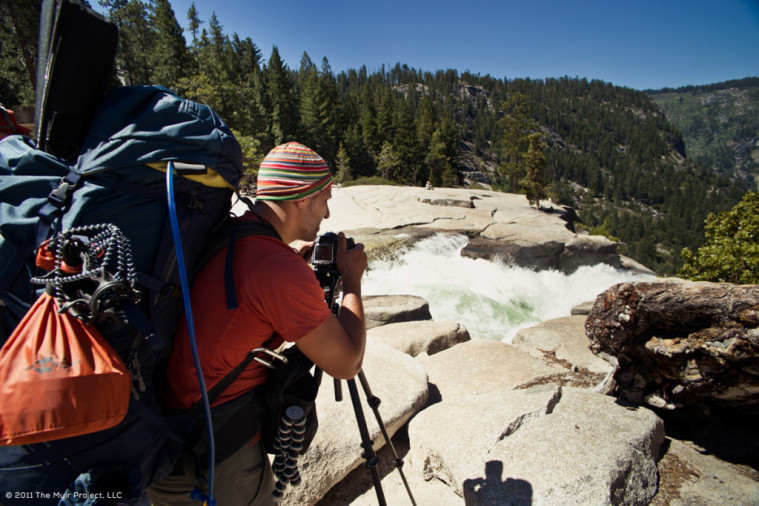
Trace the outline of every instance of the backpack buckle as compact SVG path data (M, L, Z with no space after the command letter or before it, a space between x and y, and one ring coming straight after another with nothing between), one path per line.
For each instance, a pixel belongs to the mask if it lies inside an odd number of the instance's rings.
M67 204L70 199L71 195L78 185L81 175L72 171L62 178L58 187L50 192L48 196L48 201L57 209L61 209Z
M285 364L289 363L287 357L266 347L260 347L250 351L248 355L255 355L253 359L254 360L259 363L270 369L275 369L276 367L273 362L274 360L278 360ZM269 356L273 360L268 361L258 356L261 352L262 353Z
M59 186L51 192L48 196L48 201L53 204L56 208L61 209L66 203L69 197L70 193L70 189L71 185L66 181L62 180Z

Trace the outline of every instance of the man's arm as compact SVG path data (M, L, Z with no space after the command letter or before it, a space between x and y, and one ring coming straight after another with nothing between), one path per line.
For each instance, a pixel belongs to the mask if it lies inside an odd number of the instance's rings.
M361 278L367 266L367 261L363 246L359 244L350 250L346 250L346 237L341 232L338 236L337 267L341 274L344 293L339 317L331 316L322 324L297 341L298 348L326 373L335 378L342 379L351 379L361 370L365 348L366 334L365 318L361 296Z

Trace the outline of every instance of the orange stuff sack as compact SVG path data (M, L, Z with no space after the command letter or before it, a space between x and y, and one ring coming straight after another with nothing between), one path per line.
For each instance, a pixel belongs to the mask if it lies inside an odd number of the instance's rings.
M126 416L131 390L130 375L121 359L96 329L66 313L58 314L56 298L44 293L29 310L0 351L0 445L22 445L54 440L93 432L109 428L119 423Z

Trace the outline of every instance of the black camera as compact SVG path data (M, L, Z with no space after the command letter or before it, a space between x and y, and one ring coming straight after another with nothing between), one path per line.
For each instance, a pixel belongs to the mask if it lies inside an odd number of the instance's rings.
M339 274L336 264L337 249L338 235L332 232L327 232L318 238L314 246L311 262L316 270L326 270L333 271ZM351 238L346 238L347 244L347 249L355 248L355 241Z
M317 239L313 249L311 261L317 278L321 286L325 293L325 299L331 306L335 295L335 291L341 275L336 264L338 236L332 232L327 232ZM346 238L347 245L347 249L355 248L355 241L351 238Z

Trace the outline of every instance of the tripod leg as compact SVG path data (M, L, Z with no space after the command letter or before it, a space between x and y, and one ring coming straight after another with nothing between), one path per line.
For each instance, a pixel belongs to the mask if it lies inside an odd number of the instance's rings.
M379 411L379 407L381 400L376 396L372 392L363 370L358 373L359 380L366 396L367 402L373 412L386 443L391 450L394 457L394 465L398 470L413 506L417 506L407 480L402 468L404 464L403 460L399 457L397 452L388 433Z
M355 383L355 379L349 379L347 383L358 425L364 451L363 456L365 460L365 465L371 474L378 500L381 506L386 506L386 503L377 467L379 460L373 449L373 444L369 434L359 397L357 388Z

